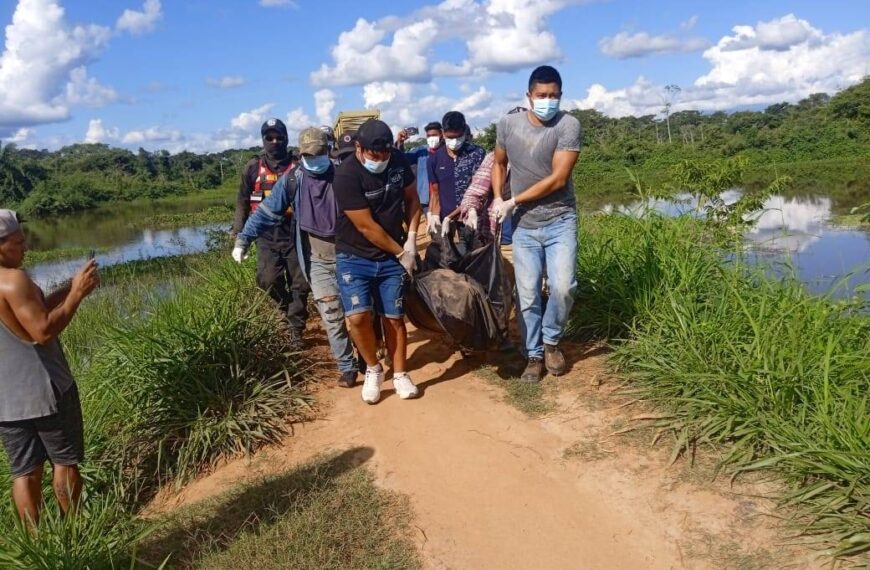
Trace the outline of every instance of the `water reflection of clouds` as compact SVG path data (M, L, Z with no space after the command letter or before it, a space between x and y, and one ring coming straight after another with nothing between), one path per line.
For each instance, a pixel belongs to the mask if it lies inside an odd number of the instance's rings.
M181 255L203 251L208 247L208 231L218 228L217 224L201 227L182 228L175 230L143 230L138 238L97 257L98 262L103 268L135 260ZM83 258L41 264L28 268L28 272L38 285L45 289L71 278L84 262Z
M832 201L828 198L808 199L773 196L765 202L763 211L753 217L755 224L745 237L761 247L778 251L796 253L805 251L822 237L829 229L828 221L831 214Z
M830 225L832 202L829 198L771 196L765 203L763 211L753 216L755 223L744 236L753 250L752 258L770 263L791 262L798 277L812 292L825 293L843 276L851 275L849 286L838 294L844 294L858 284L870 282L870 234L859 230L840 229ZM696 215L697 202L688 195L679 195L676 201L651 200L644 205L638 202L627 206L606 206L603 210L608 213L619 212L630 215L640 215L643 211L651 209L670 216L685 215ZM735 202L743 194L738 190L731 190L720 195L726 205Z

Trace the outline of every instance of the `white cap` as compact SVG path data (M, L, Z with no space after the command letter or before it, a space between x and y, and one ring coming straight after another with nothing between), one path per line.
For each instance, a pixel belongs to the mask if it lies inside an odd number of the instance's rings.
M16 212L8 209L0 209L0 238L4 238L20 230L21 226Z

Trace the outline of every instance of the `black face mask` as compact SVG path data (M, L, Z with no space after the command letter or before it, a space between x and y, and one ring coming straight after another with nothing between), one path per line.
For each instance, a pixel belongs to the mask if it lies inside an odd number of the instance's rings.
M273 142L267 141L267 137L273 139L277 138L271 134L263 137L263 147L266 157L276 162L285 160L288 156L287 140L281 140L277 142Z

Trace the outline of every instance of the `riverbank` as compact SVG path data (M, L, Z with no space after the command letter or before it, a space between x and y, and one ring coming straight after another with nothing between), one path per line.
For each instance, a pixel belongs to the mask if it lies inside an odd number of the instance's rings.
M737 183L751 193L766 187L779 176L789 176L790 184L783 192L785 197L830 198L832 205L832 212L835 216L848 215L853 208L867 202L870 192L870 159L862 158L831 159L781 163L771 162L760 162L751 161ZM579 206L588 211L595 211L606 205L625 205L637 200L635 175L645 187L660 188L673 180L672 167L653 164L633 165L630 170L620 164L605 162L587 164L581 159L574 171L573 180Z
M87 495L78 524L72 525L51 514L55 501L48 499L48 514L37 536L15 528L9 501L0 502L0 560L11 567L86 568L123 567L146 526L134 516L160 486L179 485L210 468L223 458L253 453L260 446L280 440L287 433L291 423L309 416L312 398L300 371L307 366L305 356L272 350L287 343L287 329L266 295L254 286L254 266L250 262L241 267L217 253L176 260L157 260L114 268L104 274L104 286L88 299L62 337L68 359L79 384L85 421ZM10 486L5 455L0 462L0 488Z
M620 428L656 430L656 439L672 438L673 459L703 457L705 447L723 453L721 474L735 476L755 470L786 484L781 511L821 546L844 556L868 551L866 499L870 490L870 448L865 417L870 389L870 323L861 302L810 297L795 281L778 282L743 263L731 235L689 217L669 218L650 212L637 218L618 214L581 216L578 267L579 288L570 330L572 338L612 344L617 350L610 361L644 417ZM146 260L105 269L103 290L87 301L63 339L83 393L87 438L89 495L82 525L73 528L49 517L37 543L13 529L8 502L0 505L0 551L27 566L29 556L88 556L93 565L127 560L147 523L136 515L159 488L177 488L227 457L243 456L282 437L290 421L310 418L311 388L296 375L307 364L297 355L276 355L270 350L283 326L253 284L254 260L240 267L227 260L226 247L202 254ZM318 520L338 505L327 497L336 484L347 485L341 501L372 497L371 507L358 510L358 520L373 526L403 512L394 496L382 495L365 473L332 474L345 463L317 460L312 479L305 468L278 481L310 494L305 501L262 501L244 489L192 516L214 521L207 527L222 541L219 548L198 547L211 563L240 567L284 533L298 528L293 521L298 514ZM432 384L474 373L470 365L459 362L446 374L436 340L416 338L415 366L431 367ZM514 381L500 378L496 384L509 390L509 399L533 416L548 413L543 389L514 391ZM187 548L183 529L202 526L185 518L161 529L173 533L173 542L149 541L149 561L158 562L175 548ZM284 509L269 524L269 537L260 538L236 525L265 506ZM401 533L388 535L392 549L379 560L414 560ZM427 395L420 403L402 403L412 413L437 396ZM8 485L5 458L0 461L0 486ZM220 522L223 505L233 505L226 526ZM301 547L293 552L310 560L321 560ZM458 393L443 402L456 409ZM584 446L565 456L591 454ZM252 493L276 487L267 480ZM358 406L358 394L341 393ZM326 536L319 526L308 537Z
M674 457L692 457L704 446L727 450L719 469L731 477L758 471L779 477L788 487L779 497L784 516L792 518L796 528L836 554L847 555L870 551L870 429L866 419L870 398L870 318L867 301L860 296L837 300L809 295L794 277L774 281L759 267L745 263L742 249L710 232L703 222L687 218L668 218L652 213L639 217L612 215L584 219L578 257L579 286L570 328L574 338L608 340L616 349L613 366L626 379L626 389L653 409L636 427L655 429L655 439L670 438Z

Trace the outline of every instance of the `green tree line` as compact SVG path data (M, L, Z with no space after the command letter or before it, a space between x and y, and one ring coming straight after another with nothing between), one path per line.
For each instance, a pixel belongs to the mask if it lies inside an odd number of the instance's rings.
M198 154L186 151L174 154L164 151L149 152L141 148L136 152L103 144L77 144L64 147L56 151L20 149L11 144L0 149L0 206L15 207L29 215L43 216L87 209L109 201L127 201L142 198L155 198L186 193L194 190L215 188L225 181L236 181L243 164L257 149L229 150L219 153Z
M664 104L661 115L611 118L591 109L570 111L579 119L584 131L584 146L574 174L578 189L606 192L631 183L625 169L641 172L666 172L686 160L704 160L742 156L754 167L824 160L856 159L866 162L870 156L870 77L861 82L834 95L814 94L796 103L778 103L757 111L703 113L691 110L671 112L671 103ZM20 149L11 144L0 149L0 206L15 207L31 215L42 216L91 208L103 202L153 198L216 187L229 180L236 181L243 163L258 149L232 150L214 153L132 151L100 144L76 144L53 151ZM489 150L495 145L495 124L489 125L474 140ZM679 88L668 85L670 98L678 96Z
M664 104L660 115L633 116L610 118L593 109L571 111L579 120L583 129L583 149L575 171L575 180L589 181L598 178L610 178L615 174L627 182L626 168L643 172L667 171L685 160L705 160L743 156L754 166L837 159L868 159L870 155L870 76L861 82L834 95L814 94L796 103L778 103L757 111L703 113L691 110L670 113L670 104ZM493 149L495 142L495 124L491 124L474 140L488 149Z

